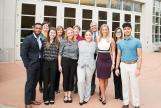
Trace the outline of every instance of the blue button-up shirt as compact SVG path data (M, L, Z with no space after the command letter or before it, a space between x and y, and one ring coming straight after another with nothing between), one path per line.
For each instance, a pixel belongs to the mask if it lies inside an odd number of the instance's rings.
M119 41L117 44L118 49L122 50L121 51L121 61L126 62L136 61L138 58L137 52L137 48L142 48L142 46L140 40L131 36L126 38L125 38Z
M42 44L42 42L40 38L40 34L38 37L34 34L36 33L33 33L35 38L36 38L37 42L38 42L39 50L41 50ZM41 54L39 54L39 58L41 58Z

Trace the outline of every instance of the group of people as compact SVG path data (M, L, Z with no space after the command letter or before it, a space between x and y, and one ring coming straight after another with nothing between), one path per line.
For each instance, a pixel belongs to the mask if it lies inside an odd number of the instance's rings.
M60 75L62 72L63 79L64 103L72 103L72 91L79 94L79 105L85 104L89 102L91 96L94 94L96 86L95 81L97 75L99 82L99 96L98 100L104 105L106 104L106 89L108 85L108 80L111 76L112 72L114 77L115 95L115 99L123 100L123 108L129 108L129 85L130 83L132 94L132 101L135 108L140 108L138 77L140 73L142 58L142 47L140 41L131 35L132 28L130 23L124 23L122 27L123 29L117 27L112 36L111 35L109 27L107 24L102 24L98 31L96 22L91 22L90 29L85 32L83 37L79 35L81 30L79 25L75 25L74 27L68 27L64 32L64 28L61 26L54 27L50 27L48 23L46 22L42 24L40 23L35 23L33 26L33 33L25 38L22 45L21 51L21 55L27 74L27 80L25 86L25 108L32 108L32 104L38 105L42 104L35 100L36 94L36 88L38 81L40 85L40 91L43 92L44 105L55 104L55 92L59 93L59 89Z

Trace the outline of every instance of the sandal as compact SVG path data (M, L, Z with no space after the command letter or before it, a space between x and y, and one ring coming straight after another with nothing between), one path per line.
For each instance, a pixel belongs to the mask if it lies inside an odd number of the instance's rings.
M105 105L106 105L106 99L104 99L103 101L102 99L102 104Z
M67 103L68 101L68 97L66 96L64 96L64 103Z
M68 102L71 103L72 103L72 97L68 97Z
M100 95L99 99L100 103L102 101L102 97Z

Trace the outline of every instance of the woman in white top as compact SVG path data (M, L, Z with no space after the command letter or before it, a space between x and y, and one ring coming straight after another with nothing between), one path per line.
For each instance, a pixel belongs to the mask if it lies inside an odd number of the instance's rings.
M114 67L115 61L115 42L113 38L109 35L109 28L107 24L103 24L102 26L101 24L100 30L100 34L98 38L97 37L98 52L96 64L97 76L99 80L99 87L101 92L100 99L99 99L102 103L104 106L106 103L106 98L105 93L108 82L108 77L109 79L111 75L111 71Z
M78 45L79 51L79 56L77 69L78 83L78 91L80 99L80 100L79 104L82 105L88 102L90 98L91 86L92 77L95 70L95 64L94 55L96 51L96 44L93 40L92 42L92 33L89 31L88 30L85 34L85 40L79 41Z

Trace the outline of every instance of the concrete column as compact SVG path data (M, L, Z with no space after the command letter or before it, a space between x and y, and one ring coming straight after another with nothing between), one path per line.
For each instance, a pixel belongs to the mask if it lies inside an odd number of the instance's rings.
M14 62L15 58L15 37L16 25L15 27L16 21L15 23L16 19L16 0L0 0L0 61L7 62Z
M143 4L142 10L141 25L141 34L140 39L142 43L143 51L146 52L151 52L153 51L152 36L152 23L153 25L152 21L153 7L153 0L146 0L145 4Z

